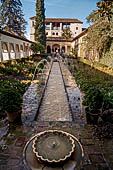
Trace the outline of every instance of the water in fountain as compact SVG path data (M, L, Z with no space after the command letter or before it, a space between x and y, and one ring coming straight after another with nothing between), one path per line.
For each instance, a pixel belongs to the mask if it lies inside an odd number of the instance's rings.
M46 59L42 59L39 63L37 63L33 76L32 81L34 80L36 73L36 72L39 67L39 65L44 63L45 61L49 69L49 63ZM44 70L40 68L38 72L38 74L40 70ZM43 72L42 71L42 73L43 73Z

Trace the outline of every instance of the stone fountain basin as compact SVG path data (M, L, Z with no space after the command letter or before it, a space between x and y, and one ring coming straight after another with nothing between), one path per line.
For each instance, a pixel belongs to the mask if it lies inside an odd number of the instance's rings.
M52 163L50 164L56 163L60 163L67 160L71 156L75 149L75 145L74 140L68 133L62 131L56 130L48 130L43 132L39 135L33 140L33 146L32 144L33 151L37 158L38 159L43 162L48 163Z
M34 153L32 148L33 142L36 137L42 133L43 132L39 133L34 136L29 140L24 148L23 155L23 160L25 168L27 168L29 170L42 170L45 166L49 166L48 165L39 161ZM76 148L73 153L71 157L65 162L61 165L58 166L63 167L63 166L67 167L73 167L73 161L75 165L76 163L76 168L78 168L79 168L82 162L82 160L84 156L83 148L78 139L74 136L68 133L74 140L75 144L75 148ZM56 167L52 168L56 170ZM72 170L76 169L74 167L74 169L72 168Z

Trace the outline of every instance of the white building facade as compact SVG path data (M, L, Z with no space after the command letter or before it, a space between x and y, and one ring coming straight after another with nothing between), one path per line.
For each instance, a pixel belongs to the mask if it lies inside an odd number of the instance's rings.
M32 53L31 48L30 50L30 46L32 42L28 40L24 37L21 37L5 31L0 30L0 61L10 60L15 59L21 58L26 56L30 56Z
M47 47L47 51L48 53L51 52L59 51L59 52L63 51L67 54L69 54L71 51L71 45L72 39L79 35L82 31L82 28L83 22L77 19L55 18L46 18L45 21L46 25L46 30L47 44L46 42ZM30 20L30 39L31 41L35 41L35 35L34 37L35 29L35 17L31 17ZM72 38L68 40L62 38L62 34L64 29L65 29L67 28L71 31L72 35Z

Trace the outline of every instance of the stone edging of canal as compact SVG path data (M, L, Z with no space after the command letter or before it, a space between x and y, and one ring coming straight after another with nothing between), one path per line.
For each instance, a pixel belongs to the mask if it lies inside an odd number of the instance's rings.
M72 118L74 122L79 123L85 124L86 122L84 107L82 105L83 95L84 95L80 90L76 83L75 79L74 78L71 74L67 67L65 66L63 62L59 62L60 67L63 80L65 89L67 96L69 104L70 109L72 114Z
M45 74L44 81L43 79L44 83L43 85L37 84L40 82L37 80L32 81L30 86L23 96L22 114L22 122L24 125L28 125L28 127L30 123L34 121L35 121L36 118L42 101L49 78L50 72L51 74L51 70L53 63L53 61L51 61L50 66L48 70Z

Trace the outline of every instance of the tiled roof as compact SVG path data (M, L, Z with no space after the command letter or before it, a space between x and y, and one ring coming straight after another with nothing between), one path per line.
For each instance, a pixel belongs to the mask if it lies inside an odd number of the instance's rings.
M82 25L83 22L77 19L73 18L47 18L46 17L45 22L55 22L68 23L81 23ZM30 18L31 20L36 18L34 17L36 16Z
M24 36L20 36L12 32L6 31L4 31L0 29L0 33L11 37L19 39L25 41L32 43L33 42L29 40Z
M88 29L85 29L85 30L81 32L78 36L77 36L72 40L74 41L81 37L87 33Z

